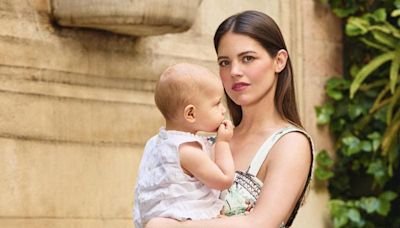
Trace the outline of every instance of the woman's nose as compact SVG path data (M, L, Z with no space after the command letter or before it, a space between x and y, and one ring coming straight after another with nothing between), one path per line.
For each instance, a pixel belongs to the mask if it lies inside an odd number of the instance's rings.
M231 68L231 72L230 72L232 77L242 76L243 73L242 73L241 69L240 64L232 62Z

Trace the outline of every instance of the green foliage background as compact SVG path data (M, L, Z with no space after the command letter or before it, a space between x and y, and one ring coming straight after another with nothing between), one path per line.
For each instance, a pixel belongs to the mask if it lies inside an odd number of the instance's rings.
M317 156L317 167L314 173L318 180L328 181L328 188L331 196L330 209L334 227L378 227L393 228L400 227L400 182L399 164L400 144L400 88L399 84L400 44L400 0L319 0L325 4L329 5L335 14L343 19L344 41L344 75L332 77L326 84L326 93L329 98L327 102L321 106L315 108L319 125L328 125L335 139L334 161L324 149Z

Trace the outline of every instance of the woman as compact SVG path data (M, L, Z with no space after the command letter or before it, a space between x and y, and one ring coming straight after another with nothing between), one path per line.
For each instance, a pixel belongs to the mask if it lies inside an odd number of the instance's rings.
M180 222L165 218L156 218L150 221L147 227L271 227L290 227L303 200L310 181L312 171L313 149L311 139L303 130L297 110L294 89L293 72L287 49L280 30L273 19L263 13L255 11L246 11L227 18L218 28L214 37L214 43L217 54L220 74L224 87L231 116L235 125L234 134L230 144L234 161L236 172L235 182L226 194L223 214L230 216L217 219Z

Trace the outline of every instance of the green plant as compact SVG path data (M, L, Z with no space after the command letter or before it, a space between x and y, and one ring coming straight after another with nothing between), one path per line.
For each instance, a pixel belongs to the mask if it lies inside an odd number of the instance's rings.
M400 0L320 0L332 7L334 13L345 21L344 29L345 33L344 44L344 76L334 77L327 81L326 88L326 93L329 98L327 102L316 109L318 125L328 125L335 139L335 163L325 150L317 154L317 166L315 173L317 179L328 181L328 188L331 196L330 209L334 227L400 227L400 200L398 196L400 189L399 157L400 153L400 87L399 83L400 45Z

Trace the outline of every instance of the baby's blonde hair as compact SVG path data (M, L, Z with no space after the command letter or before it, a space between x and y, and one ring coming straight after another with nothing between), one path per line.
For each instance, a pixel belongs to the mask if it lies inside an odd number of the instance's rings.
M177 117L180 111L184 112L182 108L190 104L193 104L195 97L202 96L201 89L202 84L200 78L201 77L205 77L213 74L208 70L202 66L186 63L180 63L168 67L161 75L155 90L155 102L158 108L166 120L172 120Z

